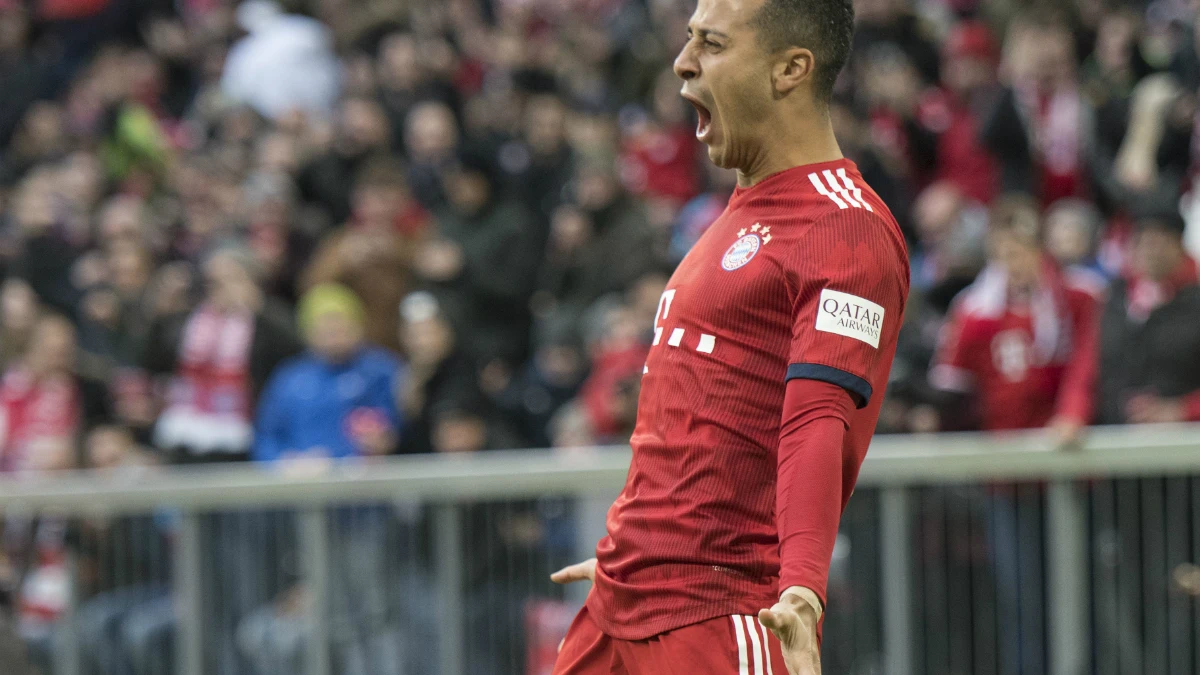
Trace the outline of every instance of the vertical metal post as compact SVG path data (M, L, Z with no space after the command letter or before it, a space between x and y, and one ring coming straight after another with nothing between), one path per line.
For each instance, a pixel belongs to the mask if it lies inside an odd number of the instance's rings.
M326 510L321 506L309 506L299 514L299 549L304 580L309 596L308 612L312 633L306 647L307 675L330 675L332 670L329 629L329 595L330 559L328 537L328 522ZM378 589L382 593L387 589Z
M66 562L68 578L68 594L66 607L52 638L53 644L52 666L54 675L80 675L82 667L77 616L77 610L81 592L78 574L78 558L76 552L68 546L66 554Z
M903 487L886 487L881 490L880 509L881 533L880 549L881 553L883 634L883 671L889 675L911 675L913 630L911 608L911 574L912 542L908 491Z
M1091 651L1089 641L1087 548L1088 544L1083 505L1074 485L1068 481L1059 480L1051 484L1047 495L1048 571L1049 607L1050 675L1079 675L1088 672L1089 655Z
M581 561L596 556L596 544L606 535L606 518L608 510L613 500L589 495L581 497L578 502L577 515L576 540L575 544L576 554L575 561ZM568 601L580 605L584 604L591 587L585 583L576 583L565 586L565 595Z
M435 561L440 630L438 647L439 675L465 675L465 615L462 537L462 523L460 507L453 503L442 503L435 506Z
M201 555L202 551L200 514L189 511L183 513L173 554L174 564L173 592L177 631L176 650L176 672L180 675L205 675L203 644Z

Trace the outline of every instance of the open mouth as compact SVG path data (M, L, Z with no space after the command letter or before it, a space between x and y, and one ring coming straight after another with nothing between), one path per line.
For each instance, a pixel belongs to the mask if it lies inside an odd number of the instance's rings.
M711 129L711 115L708 109L695 98L685 93L683 96L696 110L698 118L696 133L697 139L703 142Z

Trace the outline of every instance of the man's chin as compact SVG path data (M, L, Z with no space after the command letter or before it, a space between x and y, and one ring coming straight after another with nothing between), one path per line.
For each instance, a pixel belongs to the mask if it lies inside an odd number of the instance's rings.
M706 147L708 156L712 163L719 168L724 169L734 168L727 165L725 155L719 147L709 143Z

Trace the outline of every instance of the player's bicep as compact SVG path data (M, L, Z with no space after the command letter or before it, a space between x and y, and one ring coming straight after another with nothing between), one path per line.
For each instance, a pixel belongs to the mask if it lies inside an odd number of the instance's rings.
M798 281L799 290L793 302L793 326L787 379L807 378L838 385L850 393L858 408L866 407L875 393L871 382L877 380L878 368L887 367L887 361L880 357L893 349L902 318L907 286L904 253L870 245L866 241L834 248L834 254L822 257L820 271Z

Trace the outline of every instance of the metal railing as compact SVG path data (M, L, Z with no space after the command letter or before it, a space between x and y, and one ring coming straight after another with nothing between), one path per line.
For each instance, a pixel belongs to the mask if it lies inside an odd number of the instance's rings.
M1194 602L1146 580L1171 564L1200 558L1200 426L1095 428L1080 452L1058 452L1038 433L879 437L874 441L844 523L834 566L845 566L846 600L831 585L826 651L845 653L836 673L1007 673L1005 635L1016 635L1023 651L1054 675L1200 672L1200 634ZM290 514L299 574L306 588L304 662L309 675L330 675L337 610L332 606L346 523L378 505L418 505L429 510L431 594L423 601L438 627L431 649L441 675L480 672L470 663L467 579L483 551L494 549L487 533L475 535L475 514L507 526L520 500L570 499L574 546L564 559L588 556L603 531L603 513L624 482L630 457L627 447L584 450L491 452L468 456L405 457L367 463L167 468L119 476L80 471L0 481L0 509L6 516L48 514L61 518L113 518L172 512L170 593L174 624L171 672L181 675L216 673L211 650L211 548L219 547L220 513L255 510ZM1019 616L1005 616L1002 520L1040 542L1019 570ZM71 604L55 632L54 671L68 675L82 674L76 608ZM1108 644L1109 627L1096 616L1116 612L1151 628L1165 628L1164 646ZM1137 579L1105 558L1114 546L1143 551ZM1130 490L1144 520L1126 524ZM983 486L1024 482L1007 497ZM975 559L972 547L989 551L987 563ZM1166 597L1161 619L1152 598ZM853 640L838 648L838 630ZM566 599L580 602L580 590L570 590ZM527 564L510 558L506 570ZM1112 544L1123 535L1137 543ZM535 581L512 593L521 597Z

